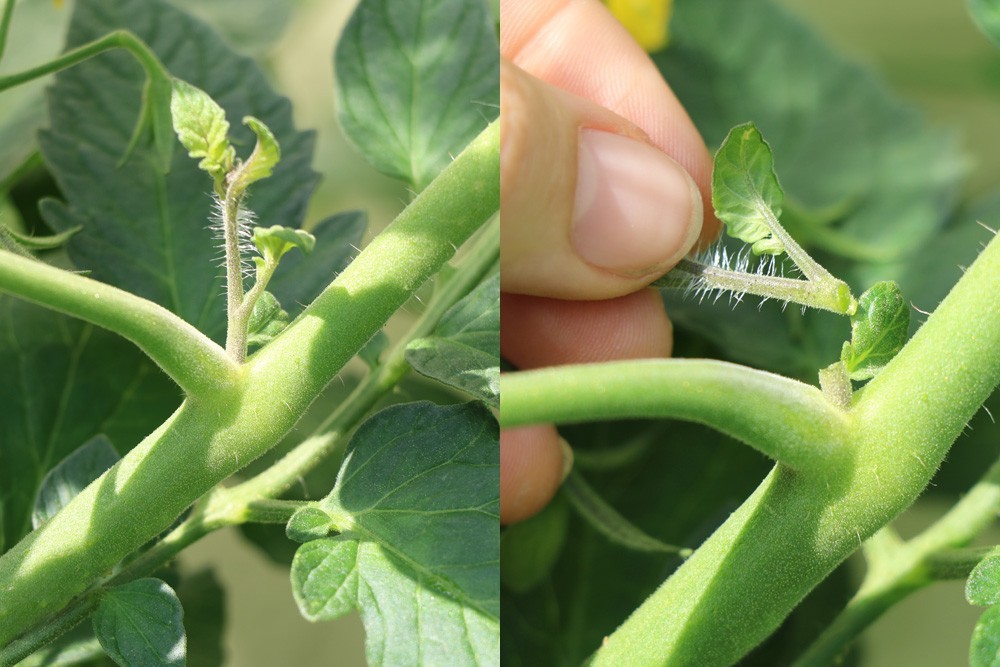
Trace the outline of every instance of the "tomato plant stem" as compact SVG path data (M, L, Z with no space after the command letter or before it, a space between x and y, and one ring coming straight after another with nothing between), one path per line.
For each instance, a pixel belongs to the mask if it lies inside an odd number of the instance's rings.
M168 528L182 511L224 479L278 443L340 369L372 337L425 280L436 273L462 243L499 210L499 122L494 122L475 139L323 292L295 322L248 361L238 391L189 398L174 415L45 524L0 557L0 590L4 590L4 603L0 610L0 645L6 644L56 613L150 539ZM72 301L58 282L50 291L59 306ZM10 255L2 267L18 262L36 264ZM122 314L122 327L135 326L130 317ZM130 303L120 296L119 307ZM86 302L96 309L93 297Z
M241 382L242 373L236 363L227 356L221 348L188 323L159 305L109 285L4 251L0 249L0 290L92 323L118 333L136 344L190 395L211 395L233 391Z

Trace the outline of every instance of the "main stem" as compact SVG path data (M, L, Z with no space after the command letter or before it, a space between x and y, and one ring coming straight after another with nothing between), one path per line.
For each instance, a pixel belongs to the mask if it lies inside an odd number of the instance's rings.
M853 456L842 467L817 465L818 474L796 474L780 464L749 499L604 643L594 656L594 665L730 665L772 633L804 596L858 546L912 503L930 480L952 443L1000 381L1000 241L994 239L899 355L864 389L850 411L849 441Z
M424 281L439 270L461 244L499 209L499 124L495 121L437 177L324 291L289 328L245 364L246 381L237 395L221 395L187 400L171 418L49 520L0 557L0 588L4 599L0 611L0 646L7 646L13 639L63 609L72 599L100 581L120 561L169 527L184 509L230 475L278 443L340 369L405 302Z

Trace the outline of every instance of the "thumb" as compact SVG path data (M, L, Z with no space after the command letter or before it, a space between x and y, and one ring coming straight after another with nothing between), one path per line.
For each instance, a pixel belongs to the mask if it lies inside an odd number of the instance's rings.
M548 84L505 61L501 65L501 211L501 278L503 291L567 299L602 299L623 295L639 289L677 263L697 241L702 225L702 200L694 181L676 161L648 143L644 131L611 111Z

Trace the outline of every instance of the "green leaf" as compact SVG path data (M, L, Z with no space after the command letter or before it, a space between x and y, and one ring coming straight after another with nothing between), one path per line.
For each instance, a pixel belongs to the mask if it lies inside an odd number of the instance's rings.
M268 228L254 227L252 241L264 259L268 263L277 263L285 253L295 248L301 249L303 253L307 254L311 252L315 246L316 240L313 235L303 230L276 225Z
M284 257L278 270L268 285L268 289L274 294L293 317L321 293L338 273L344 270L356 254L361 245L367 222L364 212L350 211L335 215L323 220L310 230L316 239L316 246L310 255L293 253Z
M970 574L966 586L965 593L967 601L971 604L979 606L989 606L1000 603L1000 554L985 558L979 562Z
M224 276L217 265L219 246L207 224L212 220L212 198L206 194L206 177L175 141L173 165L168 175L159 172L149 146L142 146L123 168L117 166L129 139L129 129L137 113L144 80L143 69L127 54L109 51L58 75L48 95L52 126L41 135L42 152L66 202L44 201L41 207L46 222L58 232L81 224L85 228L68 243L69 256L78 268L91 271L91 276L152 300L173 311L218 341L225 337ZM266 123L282 146L282 160L270 178L255 185L252 204L259 220L280 221L292 227L300 224L317 175L311 170L313 134L295 131L289 102L272 91L258 65L228 49L209 27L160 0L104 0L76 3L68 37L69 47L83 44L116 29L127 28L148 44L174 76L206 92L232 117L253 116ZM230 127L230 144L236 148L253 146L254 135L248 127Z
M785 251L782 242L772 235L773 226L780 217L784 194L774 173L772 151L754 124L748 123L732 128L715 155L712 179L712 200L718 218L725 223L727 234L752 245L753 253L777 255Z
M884 281L876 284L862 294L858 302L858 310L851 318L851 342L844 344L840 358L845 364L852 380L866 380L875 376L903 347L907 339L910 315L910 310L896 282Z
M254 305L248 324L248 346L261 346L265 345L278 335L286 328L290 321L288 313L282 309L281 305L273 294L264 290Z
M59 248L68 242L71 238L83 228L78 226L68 229L61 233L52 235L42 236L32 236L21 234L15 230L9 229L7 231L19 244L26 248L36 250L47 250Z
M454 665L495 664L499 661L499 433L494 417L479 403L441 407L423 402L392 406L374 415L356 431L334 490L320 504L343 534L337 537L313 540L299 548L292 566L293 591L301 612L310 620L332 619L358 606L365 626L368 662L383 665L442 664Z
M132 344L109 332L4 295L0 297L0 366L3 370L3 380L0 384L0 405L4 405L0 425L0 552L8 549L31 528L33 508L39 484L51 467L98 433L104 433L124 454L160 423L178 406L181 397L178 388Z
M672 47L652 56L709 145L719 145L731 126L752 119L764 134L780 162L781 184L787 200L794 201L800 210L826 211L855 201L848 213L827 228L825 238L817 237L805 248L843 257L843 250L876 251L880 258L860 263L848 273L823 257L817 258L838 276L848 275L850 284L864 286L889 277L887 264L911 255L936 234L954 203L967 163L959 152L956 134L928 127L917 109L887 91L878 77L831 49L814 31L788 12L781 3L764 0L746 0L737 4L722 0L677 0L671 25Z
M416 191L422 190L499 112L499 52L492 16L484 0L428 0L423 2L387 3L381 0L362 0L345 28L335 53L339 118L346 135L377 170L408 182Z
M317 507L303 507L294 513L286 526L286 535L291 540L302 543L326 537L334 527L333 519L323 510Z
M569 516L568 507L563 494L558 494L549 504L538 513L528 519L506 527L502 535L500 544L501 564L501 581L504 586L515 593L524 593L542 584L549 576L565 544Z
M969 11L975 22L980 29L996 46L1000 47L1000 2L997 0L968 0L968 5Z
M229 124L224 110L204 91L180 79L175 78L172 83L172 93L170 106L173 126L179 140L191 158L202 158L197 166L214 178L217 184L221 184L226 175L232 167L235 159L235 151L228 141Z
M253 131L257 138L257 142L252 153L240 169L236 177L240 187L244 190L253 183L271 176L281 157L279 144L270 129L261 121L251 116L246 116L242 122Z
M94 631L106 653L122 667L152 667L156 665L181 666L185 664L186 642L183 624L183 609L174 591L163 581L153 578L143 578L123 585L110 588L103 595L93 618Z
M495 407L499 407L499 330L500 326L499 275L486 280L450 309L442 318L431 337L416 339L409 343L406 350L406 360L417 371L477 397Z
M610 505L596 492L590 487L578 472L573 470L563 484L564 494L577 512L596 530L614 543L635 551L677 554L683 557L690 555L691 550L667 544L645 533L629 521Z
M32 517L33 528L37 528L54 515L88 485L116 463L121 458L111 442L105 435L101 434L90 439L57 464L42 480L35 501Z
M970 646L969 661L970 667L1000 667L1000 605L994 605L981 615L974 629Z

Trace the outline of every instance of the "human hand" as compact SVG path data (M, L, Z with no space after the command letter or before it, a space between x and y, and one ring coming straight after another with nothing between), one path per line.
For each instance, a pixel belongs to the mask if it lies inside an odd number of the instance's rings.
M597 0L501 0L501 289L501 352L522 370L559 364L670 356L672 330L657 293L644 287L679 261L701 239L713 239L719 229L714 217L702 215L710 188L711 159L697 130L646 54ZM530 517L549 501L561 482L564 460L555 427L548 425L501 431L501 521L506 524Z

